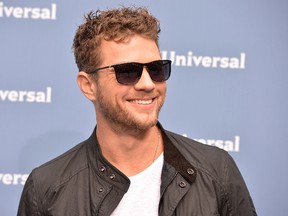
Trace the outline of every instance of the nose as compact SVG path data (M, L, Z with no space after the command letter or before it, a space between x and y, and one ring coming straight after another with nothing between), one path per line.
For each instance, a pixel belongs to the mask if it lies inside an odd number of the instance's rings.
M144 66L141 77L140 78L136 84L134 86L135 89L138 90L151 91L155 88L155 84L151 78L146 68Z

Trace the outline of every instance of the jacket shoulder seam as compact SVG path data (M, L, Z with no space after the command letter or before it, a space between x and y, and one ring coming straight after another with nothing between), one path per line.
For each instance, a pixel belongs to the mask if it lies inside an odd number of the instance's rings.
M85 166L81 167L73 173L67 177L64 177L66 178L60 180L60 181L53 185L51 185L51 187L48 192L48 193L44 195L43 200L43 204L44 206L47 200L47 198L49 198L52 193L53 195L54 191L55 191L60 187L64 185L70 181L73 177L77 175L84 170L88 168L88 167L87 163Z

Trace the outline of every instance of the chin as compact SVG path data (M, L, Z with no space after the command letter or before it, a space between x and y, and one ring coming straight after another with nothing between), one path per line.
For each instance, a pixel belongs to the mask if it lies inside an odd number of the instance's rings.
M148 120L146 119L139 121L134 122L135 129L136 127L139 130L143 130L141 131L147 130L153 127L157 124L158 120L157 118L156 118L152 120L150 119Z

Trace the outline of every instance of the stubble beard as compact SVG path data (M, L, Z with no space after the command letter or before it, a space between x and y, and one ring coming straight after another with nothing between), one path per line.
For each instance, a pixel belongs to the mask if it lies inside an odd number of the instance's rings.
M144 131L146 131L151 128L157 124L160 111L164 103L165 98L165 94L163 99L157 108L156 113L154 113L150 115L154 115L149 121L145 121L140 119L136 117L130 112L121 108L119 104L116 104L116 106L112 106L106 99L105 101L105 97L103 93L100 89L98 89L97 94L98 101L97 102L97 107L105 119L113 126L113 130L118 131L116 132L135 133L140 133Z

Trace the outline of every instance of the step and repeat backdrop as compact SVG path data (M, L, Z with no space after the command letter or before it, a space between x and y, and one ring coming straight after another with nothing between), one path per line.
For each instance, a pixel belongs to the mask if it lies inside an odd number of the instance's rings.
M206 145L218 146L229 152L235 160L245 179L259 215L264 216L276 215L281 216L287 215L287 207L288 123L288 2L284 0L229 1L225 0L214 1L202 0L159 1L79 0L0 0L0 183L0 216L11 216L16 214L20 197L25 181L32 169L64 152L89 136L95 125L95 116L93 106L80 92L76 83L77 68L74 62L72 50L72 42L77 26L82 23L84 14L92 10L112 8L122 6L146 6L161 22L160 46L162 58L173 60L172 74L168 84L167 99L159 119L165 128L199 141Z

